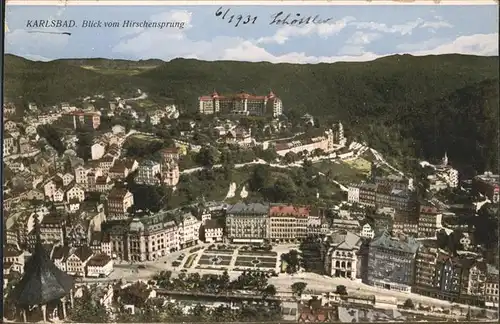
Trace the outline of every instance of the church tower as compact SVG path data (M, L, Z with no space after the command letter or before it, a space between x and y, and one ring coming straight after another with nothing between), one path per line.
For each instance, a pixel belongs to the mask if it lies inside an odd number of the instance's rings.
M448 161L447 152L445 152L445 154L442 160L442 166L446 166L448 165Z

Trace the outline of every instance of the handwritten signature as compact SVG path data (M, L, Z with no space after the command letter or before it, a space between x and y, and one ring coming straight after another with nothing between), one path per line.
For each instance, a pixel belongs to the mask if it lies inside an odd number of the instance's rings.
M304 16L299 13L285 13L281 10L280 12L273 14L269 23L269 25L283 25L298 26L312 24L324 24L329 22L334 18L322 18L318 15L312 16ZM241 14L234 14L230 8L224 9L223 7L219 7L215 12L215 16L228 23L233 25L234 27L238 27L242 25L252 25L257 22L258 16L253 15Z
M281 11L271 16L272 20L268 25L286 25L297 26L311 24L322 24L327 23L334 18L330 18L322 19L319 15L311 16L303 16L299 13L292 14L290 13L287 14Z

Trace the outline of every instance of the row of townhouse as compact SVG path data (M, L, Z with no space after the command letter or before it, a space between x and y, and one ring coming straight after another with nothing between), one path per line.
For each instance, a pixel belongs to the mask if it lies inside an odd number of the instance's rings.
M406 292L410 292L413 283L414 261L419 246L417 241L410 237L393 236L389 231L383 231L379 233L370 240L350 231L344 230L337 230L322 237L318 238L322 258L324 263L325 273L333 277L347 278L353 280L363 281L370 285L385 289Z
M387 183L365 183L355 184L348 187L348 202L361 204L367 206L378 208L388 207L398 211L407 212L411 213L416 211L417 207L417 199L415 191L410 190L407 188L402 188L398 185L386 182Z
M63 271L73 276L90 277L106 277L110 275L114 267L114 262L108 255L101 253L96 253L88 246L83 246L75 248L72 248L68 246L58 245L53 248L50 254L50 256L56 266Z
M102 192L106 191L112 181L123 180L132 172L138 169L138 162L133 159L129 159L121 160L112 156L106 156L100 160L94 161L86 166L80 166L75 169L75 182L87 191L96 192Z
M85 200L85 191L83 187L74 181L75 177L70 173L64 174L58 174L50 178L44 182L42 186L43 190L46 200L54 202L61 202L65 201L67 202L76 201L81 202Z
M45 246L48 256L53 260L55 265L61 270L66 272L71 275L86 277L106 277L110 275L113 270L114 265L113 261L108 255L101 253L96 253L87 246L73 248L63 245L46 245ZM3 272L5 276L15 272L23 275L26 260L30 256L16 245L9 245L4 248L3 263Z
M71 128L75 129L83 127L89 127L93 129L97 129L100 125L101 121L101 116L100 112L95 112L73 111L62 113L61 117L61 121L66 125Z
M324 224L324 218L320 215L321 211L312 210L308 207L274 204L253 203L247 204L240 202L227 209L226 214L226 226L227 236L232 242L239 243L251 243L249 242L261 243L265 241L284 242L288 242L300 240L305 238L312 233L320 233Z
M436 247L430 246L421 246L416 256L415 265L415 278L412 292L432 297L456 302L496 308L499 306L499 273L498 268L485 262L481 259L453 256L442 250Z
M101 248L102 252L114 258L118 258L122 260L141 262L144 261L155 260L174 251L190 246L198 244L200 236L200 229L203 222L189 213L174 215L164 211L150 216L145 216L139 219L124 219L107 221L101 225Z
M134 159L128 159L120 160L115 156L107 155L97 160L93 161L87 166L80 166L75 169L75 182L83 187L86 191L101 192L105 192L109 190L113 182L118 180L122 181L133 172L138 171L135 178L137 183L149 185L154 185L163 184L167 186L175 186L179 182L180 174L178 159L179 154L176 149L166 149L162 151L162 159L158 162L150 160L145 160L140 163Z
M133 195L127 190L123 188L115 186L109 175L103 176L101 168L88 169L82 166L75 169L75 175L68 173L55 175L43 184L44 195L47 200L55 202L64 202L68 204L70 211L78 211L80 203L84 202L86 192L99 192L106 195L106 199L107 215L112 218L121 218L126 217L129 208L134 205ZM72 207L74 203L75 208ZM39 198L39 195L35 197Z
M30 136L26 135L21 137L20 133L10 132L6 131L8 132L4 132L3 149L4 156L16 155L23 156L31 156L39 152L35 146L37 139L38 141L39 136L35 134Z
M424 244L409 236L403 235L395 235L388 231L383 231L375 236L372 240L366 241L356 234L346 231L338 231L321 238L321 249L326 271L329 276L363 280L368 284L383 289L409 293L411 292L449 301L496 308L499 304L499 273L498 268L480 259L475 258L451 256L439 248Z
M167 159L160 162L149 160L145 160L140 163L138 169L137 174L135 178L136 183L140 184L149 185L158 185L163 184L167 186L175 186L179 182L180 176L180 172L178 164L176 160L172 159Z
M324 152L329 152L333 151L336 143L338 143L336 140L338 137L335 132L332 129L326 130L323 136L312 138L305 140L299 140L276 142L274 145L277 155L284 156L288 153L293 153L297 154L305 152L310 153L316 150L321 150Z

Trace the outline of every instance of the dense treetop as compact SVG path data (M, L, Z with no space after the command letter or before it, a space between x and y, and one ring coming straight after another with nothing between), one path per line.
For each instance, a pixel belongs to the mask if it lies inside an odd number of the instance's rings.
M83 60L60 60L49 62L33 62L16 56L5 55L5 93L7 98L14 98L23 102L34 101L40 104L53 104L95 94L112 94L124 96L135 93L139 88L152 96L173 98L183 110L197 110L197 96L210 93L215 89L222 94L243 91L262 95L272 89L283 101L285 112L307 113L332 119L341 119L348 130L353 132L358 138L400 160L413 154L423 158L438 158L447 150L451 161L461 168L469 166L476 170L495 169L498 149L497 135L498 113L498 57L486 57L459 55L448 55L415 57L408 55L395 55L368 62L323 64L280 64L225 61L209 62L187 59L175 59L167 63L157 60L135 61L97 59Z

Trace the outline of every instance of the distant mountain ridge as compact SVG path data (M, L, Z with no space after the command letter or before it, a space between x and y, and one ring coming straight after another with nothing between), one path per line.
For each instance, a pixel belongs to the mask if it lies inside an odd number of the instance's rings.
M481 169L489 167L497 154L498 146L492 137L498 121L498 115L491 107L498 107L498 57L485 57L452 54L416 57L409 55L393 55L368 62L304 64L281 64L222 61L209 62L192 59L177 59L167 62L156 60L133 61L100 59L67 59L48 62L35 62L11 55L5 55L4 65L5 79L4 87L5 95L10 98L21 98L23 102L34 101L40 104L53 104L88 95L113 92L118 94L135 92L139 88L153 96L174 98L182 109L197 110L197 96L211 93L214 89L223 94L244 90L256 94L265 94L271 89L283 100L285 112L292 110L298 113L310 113L314 115L343 120L347 126L367 140L377 138L386 151L394 149L397 156L412 153L425 157L443 154L447 149L452 161L462 153L464 147L477 147L474 141L478 142L482 148L482 157L468 157L458 163ZM458 133L467 130L474 130L473 137L468 137ZM465 113L470 110L474 112L475 118L470 120ZM394 136L387 144L384 138ZM460 121L459 127L454 125L452 121ZM388 133L381 138L376 133ZM486 116L480 121L478 116Z

